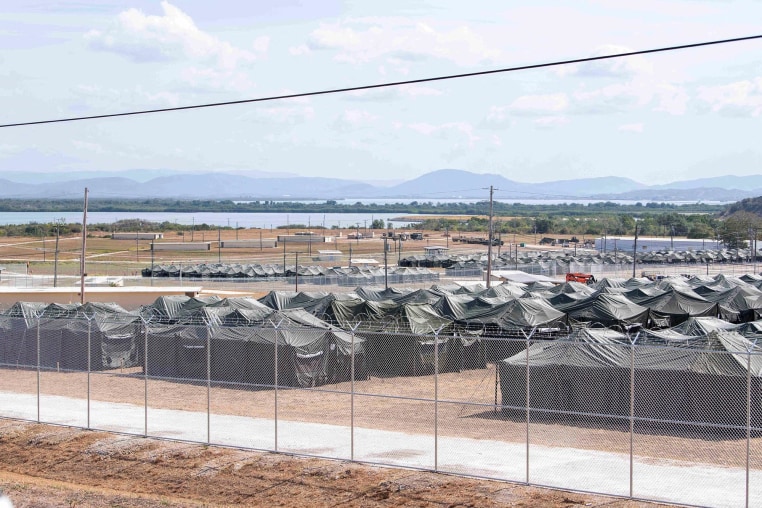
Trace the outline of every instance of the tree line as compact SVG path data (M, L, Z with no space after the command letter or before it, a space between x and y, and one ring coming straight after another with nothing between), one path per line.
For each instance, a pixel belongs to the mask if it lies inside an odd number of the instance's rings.
M528 205L494 202L493 207L493 226L495 234L534 234L540 236L564 235L589 236L633 236L637 223L639 236L651 236L719 239L728 247L742 247L762 231L762 198L755 198L724 207L715 205L678 205L659 203L626 205L610 202L587 204ZM486 233L488 229L489 202L467 203L449 203L417 202L389 204L342 204L329 200L324 203L278 202L269 201L241 203L231 201L119 200L91 200L88 206L89 211L139 212L264 212L397 213L454 215L428 218L407 228L456 233ZM135 218L109 223L87 225L91 234L125 231L164 232L177 232L217 230L218 226L205 224L185 225L167 221L151 222ZM81 224L58 221L54 223L35 223L0 226L0 236L45 236L81 234ZM74 200L0 200L0 211L77 211L83 205ZM278 229L307 229L304 224L287 224ZM376 219L370 226L374 229L385 229L384 221ZM228 226L219 229L235 229Z

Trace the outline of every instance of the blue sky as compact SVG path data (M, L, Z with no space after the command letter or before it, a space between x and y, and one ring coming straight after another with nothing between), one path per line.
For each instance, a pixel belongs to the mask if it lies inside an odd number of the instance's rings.
M624 176L649 185L726 174L762 174L762 40L585 64L346 94L174 113L0 130L0 173L12 171L111 171L139 169L281 173L375 181L409 179L440 168L455 168L528 182L603 176ZM0 28L0 123L7 123L225 101L475 71L742 36L761 34L762 0L706 1L464 1L202 1L4 0Z

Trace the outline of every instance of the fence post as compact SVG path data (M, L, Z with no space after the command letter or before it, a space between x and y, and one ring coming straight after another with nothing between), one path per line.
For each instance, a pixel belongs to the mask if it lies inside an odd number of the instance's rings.
M207 444L211 444L211 338L212 328L210 323L205 319L207 339L206 371L207 391Z
M141 315L141 322L143 326L144 338L144 356L143 360L144 376L144 437L148 437L148 373L149 369L148 360L148 322Z
M746 396L746 414L747 418L746 425L746 461L745 484L745 508L749 507L750 473L750 455L751 433L751 357L752 351L756 346L756 340L747 347L747 372L746 387L747 391Z
M274 451L278 452L278 397L279 393L278 388L279 383L278 376L278 344L279 328L283 321L282 318L278 324L274 324L275 335L274 344Z
M439 334L444 326L443 324L436 330L432 330L434 334L434 470L438 472L438 385L439 363L438 359L439 357Z
M522 329L521 332L525 337L525 359L526 363L525 380L525 414L526 426L525 445L526 463L525 465L526 473L525 477L527 485L529 483L530 473L530 361L529 357L530 339L536 330L535 326L528 335ZM496 371L499 367L498 362L496 358L495 365Z
M37 422L40 423L41 419L40 415L41 415L40 405L41 403L41 372L40 373L41 365L41 349L40 334L41 318L41 314L37 314L36 348L36 352L37 360L36 358L37 378Z
M635 338L630 340L630 393L629 438L629 497L633 498L634 492L633 488L634 468L634 414L635 392L635 371L634 367L635 353L634 355L635 345L638 339L640 331L635 336Z
M351 342L350 365L350 460L354 461L354 443L355 423L354 425L355 413L354 407L355 399L355 332L360 325L360 321L353 327L351 327Z
M91 429L91 344L91 325L93 318L86 316L88 324L87 337L87 429Z

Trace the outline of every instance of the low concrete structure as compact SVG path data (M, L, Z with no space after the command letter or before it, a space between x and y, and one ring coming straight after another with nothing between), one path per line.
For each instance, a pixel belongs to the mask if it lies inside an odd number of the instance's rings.
M273 248L277 247L277 243L276 239L269 238L260 240L259 239L247 240L226 240L221 242L221 248Z
M136 232L121 232L119 233L113 233L111 236L112 239L117 240L156 240L165 238L163 233Z
M318 256L314 257L313 260L318 261L334 261L341 260L343 256L343 252L338 250L318 250Z
M162 242L160 243L152 243L151 246L152 250L157 251L211 251L211 242Z
M426 256L430 256L431 257L441 255L447 255L449 248L441 246L428 246L423 248Z
M300 244L321 243L325 243L334 242L333 237L327 237L318 235L298 234L292 235L278 235L277 240L280 243Z
M351 258L350 261L351 266L368 267L379 266L380 262L372 258Z

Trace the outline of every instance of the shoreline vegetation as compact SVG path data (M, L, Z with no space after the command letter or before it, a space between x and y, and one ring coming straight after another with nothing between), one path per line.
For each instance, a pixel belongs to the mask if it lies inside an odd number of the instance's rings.
M457 203L414 200L391 203L367 203L341 204L333 199L322 202L284 201L267 200L246 202L227 200L195 200L157 199L139 200L90 198L87 209L92 212L162 212L261 213L379 213L476 215L489 214L489 200L470 203L462 202ZM584 204L571 201L563 204L537 204L493 202L493 215L498 216L531 216L546 213L580 216L602 213L631 214L650 212L656 213L673 212L684 214L715 214L723 212L728 206L724 205L693 203L689 204L653 203L620 204L612 201ZM82 210L83 200L13 199L0 199L0 212L73 212Z
M728 210L735 205L652 203L621 204L608 201L588 204L573 203L555 204L493 203L493 230L495 234L573 235L598 236L633 236L636 232L642 236L656 236L721 239L727 247L741 246L749 237L749 230L762 230L759 215L741 211L728 216ZM119 199L91 199L88 204L88 212L135 212L135 218L106 223L87 224L91 235L124 231L163 232L177 231L232 230L237 228L203 224L178 224L174 222L153 222L140 219L139 214L144 212L275 213L330 213L399 214L401 219L414 222L405 229L445 232L449 234L488 232L490 204L487 200L474 203L444 203L415 201L383 204L358 202L349 205L330 200L323 202L269 201L236 202L227 200L188 200L166 199L135 200ZM0 200L0 212L69 212L82 210L81 200L7 200ZM81 233L81 224L75 223L0 225L0 237L54 235ZM277 226L279 230L309 229L314 230L329 229L317 225L288 224ZM384 230L387 226L383 220L374 220L369 226L374 230Z

